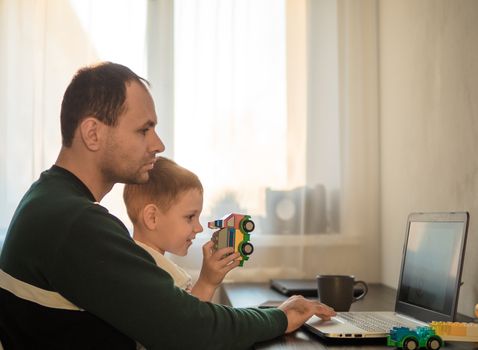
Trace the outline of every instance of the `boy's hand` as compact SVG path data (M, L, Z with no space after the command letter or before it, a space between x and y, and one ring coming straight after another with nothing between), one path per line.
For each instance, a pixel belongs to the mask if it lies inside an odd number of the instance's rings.
M234 250L231 246L214 251L214 242L210 241L203 245L203 261L201 271L198 280L192 289L192 294L202 300L209 302L213 295L215 290L223 280L226 274L234 268L239 266L239 260L240 254L237 252L233 253Z
M221 283L228 272L239 265L239 259L240 255L238 252L234 253L234 248L230 247L223 248L216 251L213 250L214 242L210 241L203 245L203 262L200 276L203 277L205 282L216 287Z

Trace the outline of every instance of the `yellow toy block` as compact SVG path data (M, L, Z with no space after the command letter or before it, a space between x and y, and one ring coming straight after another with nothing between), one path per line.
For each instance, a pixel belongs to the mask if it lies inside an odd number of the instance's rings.
M478 342L478 324L474 323L454 322L439 322L433 321L430 325L441 338L446 341L459 341Z

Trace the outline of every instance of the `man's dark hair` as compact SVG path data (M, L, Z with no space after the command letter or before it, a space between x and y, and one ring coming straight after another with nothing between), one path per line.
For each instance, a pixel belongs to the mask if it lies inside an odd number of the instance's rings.
M75 75L66 90L63 99L61 107L61 121L62 143L66 148L71 146L75 130L83 119L88 116L93 116L105 124L111 126L116 126L119 116L125 111L126 89L126 84L132 81L148 85L148 82L123 65L109 62L104 62L97 65L81 68Z

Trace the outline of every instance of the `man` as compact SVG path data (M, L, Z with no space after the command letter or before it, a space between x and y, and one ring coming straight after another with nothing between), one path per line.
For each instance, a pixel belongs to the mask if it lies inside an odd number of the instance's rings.
M147 181L157 153L164 151L164 145L154 130L157 120L153 101L145 81L126 67L111 62L79 70L65 91L61 111L62 147L55 165L43 173L21 200L9 227L0 260L0 339L6 349L135 349L137 341L148 349L242 349L250 347L253 343L294 331L313 314L327 318L335 313L327 306L294 296L275 310L236 309L204 302L175 287L169 274L157 267L152 257L132 240L125 226L98 203L111 189L115 183L141 183Z

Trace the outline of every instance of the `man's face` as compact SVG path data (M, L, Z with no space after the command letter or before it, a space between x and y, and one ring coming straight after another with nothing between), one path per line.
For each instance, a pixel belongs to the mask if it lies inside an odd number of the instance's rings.
M198 189L192 189L181 194L178 199L168 210L164 212L160 210L157 214L158 225L155 231L150 232L147 243L162 253L169 252L181 256L186 256L188 249L192 244L192 240L196 237L197 233L202 232L203 228L199 221L200 214L202 210L203 200L203 195Z
M156 154L164 151L165 147L161 140L156 133L155 128L157 120L153 101L149 93L142 84L136 82L132 82L127 85L126 96L126 108L123 114L119 116L117 125L113 127L108 127L108 131L100 166L105 180L114 183L143 183L147 181L149 177L149 172L152 168L154 163Z

